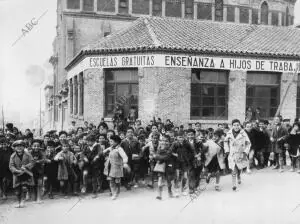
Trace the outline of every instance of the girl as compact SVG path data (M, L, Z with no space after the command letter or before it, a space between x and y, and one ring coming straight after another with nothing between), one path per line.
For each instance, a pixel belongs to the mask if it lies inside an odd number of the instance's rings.
M57 154L53 160L58 161L58 173L57 178L60 182L60 186L62 192L66 197L68 193L68 186L69 186L73 185L77 177L73 169L73 164L77 163L76 159L74 155L70 150L67 140L63 140L62 142L61 140L62 147L62 151Z
M25 147L25 143L21 140L18 140L13 143L12 147L13 147L15 151L10 158L9 167L9 168L13 175L13 187L16 191L16 194L18 199L18 203L17 208L21 208L25 206L25 199L28 191L28 187L33 185L33 175L31 171L31 170L33 166L33 160L32 156L28 153L24 151Z
M235 191L237 187L236 186L236 179L238 180L238 184L241 184L241 171L248 166L248 162L249 162L247 157L249 153L251 146L250 140L245 132L241 127L241 122L237 119L233 119L232 124L233 128L228 132L226 137L224 141L224 147L226 154L228 157L229 168L232 170L232 185L233 185L232 189Z
M106 149L103 153L105 154L105 153L109 152L109 155L106 161L104 172L104 173L107 177L110 183L110 187L112 195L112 200L118 199L117 198L120 192L121 180L123 176L123 168L124 168L129 171L129 167L127 163L128 162L128 158L122 147L120 146L121 140L119 136L115 135L114 135L109 138L110 143L110 147Z
M290 171L293 172L294 172L296 167L298 166L298 171L296 172L300 173L300 155L299 150L300 140L299 125L298 123L294 123L292 127L292 129L287 137L286 141L288 144L289 153L291 157L292 167Z

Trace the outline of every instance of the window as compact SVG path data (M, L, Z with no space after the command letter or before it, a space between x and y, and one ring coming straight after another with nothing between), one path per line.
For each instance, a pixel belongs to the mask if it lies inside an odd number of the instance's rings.
M118 105L122 109L124 116L128 116L129 111L133 106L137 112L138 104L138 69L120 69L116 70L108 69L105 72L105 90L106 94L105 101L105 114L109 117L113 117L115 109Z
M80 9L80 0L67 0L67 9Z
M289 26L289 10L287 6L286 11L286 12L285 16L286 26Z
M162 0L153 0L153 7L152 12L153 16L162 16Z
M109 0L97 0L97 11L111 12L115 12L115 1Z
M268 11L269 13L268 4L265 2L263 2L261 6L261 24L268 25Z
M285 13L282 13L281 24L283 26L285 26Z
M221 119L227 119L228 95L228 74L226 71L204 70L196 69L192 70L191 93L191 120L202 119L212 119L216 120Z
M119 13L128 14L128 0L119 0Z
M227 21L230 22L234 22L235 20L235 7L233 6L227 6Z
M252 24L258 24L258 10L256 9L252 9Z
M215 20L218 21L223 21L223 0L215 0Z
M240 23L249 23L249 8L245 7L240 7Z
M132 12L136 14L149 14L149 0L132 0Z
M297 89L297 95L296 110L296 117L299 118L300 116L300 74L298 74L298 78Z
M78 80L76 75L74 78L74 88L75 86L74 91L74 100L73 98L74 102L74 107L73 112L74 110L74 115L77 115L78 113Z
M185 17L188 18L193 19L193 15L194 1L192 0L185 0Z
M250 107L254 110L259 107L261 108L261 113L262 117L267 119L273 117L277 110L279 104L280 98L280 75L277 73L269 73L247 72L247 80L246 103L246 107Z
M213 19L212 18L212 6L211 4L203 3L198 3L198 19L209 20Z
M83 75L82 71L79 75L79 84L80 82L79 89L80 87L79 103L80 107L79 108L79 115L83 115L84 111L84 84Z
M272 12L272 25L277 26L278 26L278 20L279 20L278 16L278 12Z
M166 16L173 17L181 17L181 0L166 0Z
M94 0L83 0L83 11L94 11Z
M72 79L70 79L70 89L69 93L70 103L70 114L73 114L73 86Z

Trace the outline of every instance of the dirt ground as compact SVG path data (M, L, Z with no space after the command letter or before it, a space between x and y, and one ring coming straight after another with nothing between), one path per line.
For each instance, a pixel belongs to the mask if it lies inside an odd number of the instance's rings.
M269 168L259 171L254 171L251 175L243 174L242 178L243 182L239 187L237 192L233 192L231 186L231 176L227 175L221 179L222 192L218 192L214 191L214 185L210 184L205 191L199 195L199 197L184 208L190 201L190 197L170 198L169 199L165 188L162 201L155 200L156 190L152 190L143 188L134 189L131 191L122 190L119 198L114 201L111 200L107 191L94 199L89 195L82 197L74 197L67 199L57 197L53 200L45 199L43 204L37 204L33 202L28 202L25 208L21 209L13 208L16 202L12 199L5 202L1 201L0 208L0 224L17 224L21 223L28 224L50 224L70 223L74 224L93 223L128 223L132 224L137 223L169 223L176 224L189 223L222 224L226 223L235 224L245 223L276 224L300 224L300 174L288 172L280 173Z

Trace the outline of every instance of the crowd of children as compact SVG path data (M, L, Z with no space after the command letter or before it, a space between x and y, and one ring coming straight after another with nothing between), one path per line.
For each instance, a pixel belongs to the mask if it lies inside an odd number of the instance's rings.
M39 203L46 194L52 199L54 192L60 192L65 196L83 194L91 192L94 198L108 188L113 200L119 197L122 185L128 190L144 186L154 188L157 180L157 199L161 200L164 186L166 185L169 197L178 197L182 195L194 194L199 187L201 176L205 178L208 184L211 177L216 177L215 190L220 192L220 177L231 172L232 178L232 188L234 192L241 183L241 174L244 169L249 173L253 167L260 169L271 166L283 173L286 162L286 151L289 152L292 167L291 172L296 170L300 173L300 155L299 151L300 139L300 133L298 119L291 127L287 122L283 122L281 117L277 115L271 125L267 120L241 122L235 118L230 125L219 123L217 128L202 129L200 123L190 124L186 130L183 125L176 128L170 120L163 123L154 119L145 127L138 121L125 127L114 130L109 129L107 124L102 120L98 127L86 122L84 127L76 127L75 122L68 131L50 131L44 135L42 139L34 138L32 133L28 128L23 135L10 123L6 125L6 129L0 131L0 191L2 198L6 199L11 184L16 193L18 200L18 207L23 207L26 200L33 196Z

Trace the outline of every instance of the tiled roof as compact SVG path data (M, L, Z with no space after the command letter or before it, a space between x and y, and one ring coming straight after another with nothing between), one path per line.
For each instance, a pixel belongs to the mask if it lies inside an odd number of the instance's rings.
M300 59L300 28L284 27L230 23L183 19L175 18L147 17L142 17L133 22L130 26L126 28L101 39L97 43L90 44L83 48L67 67L71 65L82 56L86 54L95 54L125 52L165 51L170 51L194 53L221 54L225 55L230 54L248 56L282 57Z

